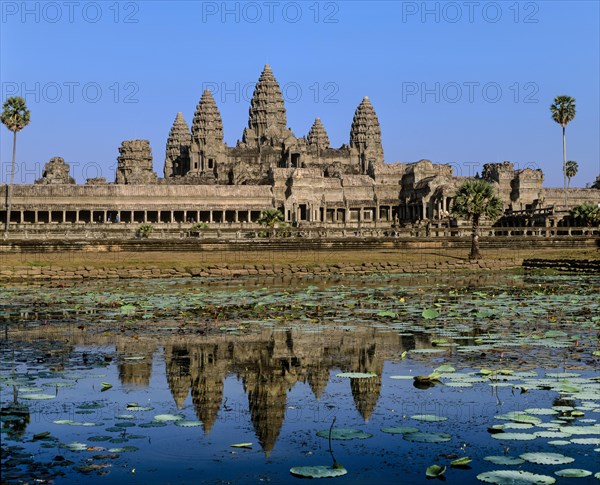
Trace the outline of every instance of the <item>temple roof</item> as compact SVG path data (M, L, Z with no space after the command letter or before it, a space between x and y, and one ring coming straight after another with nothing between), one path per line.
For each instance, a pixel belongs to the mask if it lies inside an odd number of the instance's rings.
M264 68L255 87L250 106L248 128L256 139L260 139L267 131L284 133L286 130L287 120L283 97L278 83L274 76L270 67L267 63ZM245 130L244 137L244 142L250 142L247 138L250 134Z
M321 149L325 149L330 147L330 141L327 133L320 119L321 118L316 118L308 134L307 140L309 145L314 145Z
M203 93L195 112L192 127L192 137L194 142L206 144L210 142L223 143L223 126L221 116L215 101L210 90L206 89Z
M356 110L353 119L350 136L350 147L363 149L368 147L381 148L381 131L378 118L368 96L365 96Z

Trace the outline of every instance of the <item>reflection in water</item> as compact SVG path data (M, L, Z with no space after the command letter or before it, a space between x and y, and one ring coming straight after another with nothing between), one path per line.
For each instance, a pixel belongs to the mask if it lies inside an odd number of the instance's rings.
M273 449L284 421L288 393L297 382L308 383L317 400L321 397L328 383L331 369L340 369L347 371L375 373L375 377L367 379L351 379L350 386L356 408L366 422L370 418L379 398L384 360L396 357L404 350L400 339L393 332L364 328L351 331L327 329L314 333L293 330L264 332L260 334L228 339L221 336L211 338L207 337L194 342L173 341L165 345L166 376L174 401L179 409L183 408L190 392L197 417L202 422L205 431L209 432L217 418L223 402L224 381L232 372L242 381L244 390L248 397L248 406L252 423L263 450L268 453Z

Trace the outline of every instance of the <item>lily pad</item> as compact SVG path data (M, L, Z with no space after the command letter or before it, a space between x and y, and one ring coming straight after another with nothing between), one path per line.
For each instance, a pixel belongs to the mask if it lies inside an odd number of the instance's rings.
M554 472L557 476L569 478L581 478L586 477L592 475L592 472L582 469L564 469Z
M438 416L436 415L423 414L421 415L415 415L411 416L411 419L428 422L439 422L444 421L448 419L447 417Z
M154 421L161 422L169 422L181 420L184 418L182 415L167 414L159 414L161 415L157 415L154 417Z
M411 442L436 443L447 442L451 440L451 435L446 433L436 432L417 432L403 434L404 439Z
M433 466L429 466L426 470L426 476L429 478L436 478L442 476L445 472L447 467L438 465L431 465Z
M202 422L197 420L185 420L181 419L183 420L176 420L175 423L176 426L185 427L195 427L202 426Z
M556 465L572 463L576 459L557 453L535 452L525 453L520 455L521 458L532 463L550 465Z
M521 458L504 455L498 456L487 456L482 459L498 465L520 465L526 461Z
M381 428L381 431L386 433L393 434L401 434L419 432L418 428L414 427L406 426L396 426L394 427L385 427Z
M498 485L550 485L556 483L556 480L552 477L543 475L535 474L529 472L517 470L500 470L496 471L492 471L479 474L477 478L481 481Z
M330 478L342 476L347 474L347 470L343 467L321 466L308 466L294 467L290 469L290 473L295 476L305 478Z
M336 440L366 439L373 437L373 435L365 432L361 430L349 428L333 428L331 431L331 439ZM318 437L329 438L330 434L330 430L328 429L326 430L322 430L316 433Z
M52 399L56 398L56 395L53 395L41 393L36 393L34 394L27 394L20 396L21 399L30 400L43 400Z
M349 378L353 379L360 378L369 378L376 377L376 374L372 373L350 372L346 372L342 373L339 373L335 375L338 377Z

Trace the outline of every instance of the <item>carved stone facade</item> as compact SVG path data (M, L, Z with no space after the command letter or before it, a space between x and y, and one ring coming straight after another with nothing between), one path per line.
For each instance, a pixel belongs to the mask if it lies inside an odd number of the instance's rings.
M181 112L177 114L167 139L163 178L159 178L153 169L151 149L148 140L125 140L120 147L115 184L107 184L98 178L70 189L58 187L75 182L68 175L68 166L58 157L47 164L42 177L35 184L50 185L45 193L22 185L14 193L14 209L10 221L29 223L44 221L67 222L101 222L111 220L123 222L174 223L196 222L219 223L248 223L257 221L262 210L272 208L281 210L287 223L316 225L339 224L388 226L448 218L456 190L468 177L454 176L452 167L423 160L412 163L385 163L380 123L370 99L366 95L356 109L350 126L348 143L333 149L323 121L317 117L306 136L297 137L287 125L287 115L281 90L270 66L266 64L256 84L250 104L248 122L235 146L228 146L224 139L223 123L217 104L209 90L204 91L196 107L190 130ZM564 191L560 189L544 189L542 170L516 169L511 162L484 164L481 177L494 185L507 210L520 211L551 206L564 210ZM570 206L583 202L600 203L600 189L569 189ZM44 209L57 213L39 215L37 201L42 201ZM0 223L7 215L0 210ZM65 205L65 199L77 206Z
M68 184L76 184L75 179L69 175L69 165L60 157L53 157L45 166L41 178L36 180L35 184L45 185Z
M152 157L149 140L128 140L122 142L119 152L116 180L116 184L129 184L140 185L155 184L157 181L157 176L152 167Z

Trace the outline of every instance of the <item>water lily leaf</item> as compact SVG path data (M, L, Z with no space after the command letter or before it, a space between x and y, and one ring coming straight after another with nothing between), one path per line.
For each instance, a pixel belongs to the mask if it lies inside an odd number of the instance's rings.
M453 366L446 364L445 364L436 368L433 372L436 373L452 373L456 371L456 370Z
M361 430L349 428L333 428L331 431L331 439L336 440L366 439L373 437L373 435L365 432ZM318 437L329 438L330 434L330 429L325 429L327 430L322 430L316 433Z
M434 319L438 317L439 316L439 312L435 309L424 309L421 314L423 318L428 319Z
M396 426L394 427L385 427L381 428L381 431L386 433L393 434L402 434L418 432L418 428L414 427L406 426Z
M376 374L372 373L350 372L346 372L342 373L339 373L335 375L338 377L349 378L353 379L360 378L369 378L376 377Z
M555 472L556 476L571 478L581 478L586 477L592 475L592 472L582 469L563 469Z
M556 480L552 477L543 475L535 474L529 472L517 470L499 470L497 471L492 471L479 474L477 478L481 481L498 485L526 485L530 484L535 485L550 485L556 483Z
M447 442L451 440L451 435L446 433L432 432L417 432L403 434L404 439L411 442L436 443Z
M248 442L246 443L239 443L230 445L231 447L238 448L251 448L253 444L254 443Z
M174 422L176 426L185 427L195 427L202 426L202 422L197 420L185 420L181 419L183 420L177 420Z
M290 469L290 473L295 476L306 478L330 478L342 476L347 474L347 470L343 467L338 467L324 466L308 466L294 467Z
M526 461L521 458L504 455L499 456L487 456L482 459L498 465L517 465L521 464Z
M122 305L120 308L121 313L125 315L129 315L133 314L136 310L136 306L131 304L124 304L126 305Z
M37 393L35 394L28 394L20 396L21 399L30 400L43 400L52 399L56 398L56 395L45 394L41 393Z
M436 478L444 474L446 470L446 466L433 465L429 466L426 470L426 476L430 478Z
M567 464L575 461L574 458L568 457L564 455L557 453L533 452L525 453L520 455L521 458L532 463L550 465L554 465Z
M600 445L600 438L572 438L570 441L575 444L592 445Z
M47 432L43 432L39 433L33 435L33 439L36 440L41 440L47 438L51 435L51 432L45 431Z
M500 440L505 440L524 441L533 440L537 438L534 434L524 433L519 433L515 432L513 433L504 433L492 434L492 438Z
M161 415L157 415L154 417L154 421L161 422L165 422L182 420L185 417L181 415L167 414L159 414Z
M454 460L449 464L454 467L459 467L464 466L471 462L472 460L471 458L467 456L468 457L457 458L459 459Z
M420 415L415 415L411 416L411 419L420 420L418 421L435 422L439 422L447 420L449 418L440 416L427 414L424 414Z

